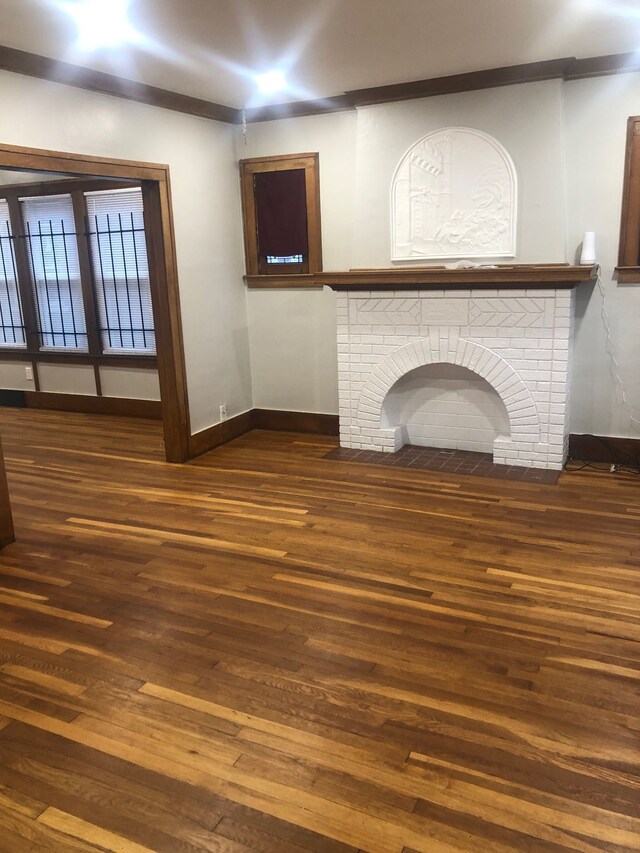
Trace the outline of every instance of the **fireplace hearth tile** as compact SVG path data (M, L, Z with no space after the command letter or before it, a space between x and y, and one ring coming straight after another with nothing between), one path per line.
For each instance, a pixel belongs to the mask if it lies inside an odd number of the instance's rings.
M556 470L494 464L491 454L471 451L423 447L406 445L394 453L338 447L326 454L324 458L336 461L372 464L417 470L430 470L445 473L464 474L489 478L531 482L553 485L557 483L560 471Z

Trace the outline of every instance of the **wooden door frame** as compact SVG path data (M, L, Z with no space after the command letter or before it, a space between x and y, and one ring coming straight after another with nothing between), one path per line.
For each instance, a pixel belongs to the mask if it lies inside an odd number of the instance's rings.
M178 281L169 171L166 165L98 157L0 144L0 167L21 170L131 179L141 181L144 205L152 301L157 347L157 360L161 397L166 459L170 462L183 462L190 458L190 425Z

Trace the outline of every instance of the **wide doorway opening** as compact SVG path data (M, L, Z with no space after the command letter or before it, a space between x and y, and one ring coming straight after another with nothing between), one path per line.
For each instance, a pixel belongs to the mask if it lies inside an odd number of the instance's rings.
M181 462L189 458L190 430L168 166L0 145L0 387L21 390L35 408L67 406L76 411L104 412L131 409L131 415L162 418L166 461Z

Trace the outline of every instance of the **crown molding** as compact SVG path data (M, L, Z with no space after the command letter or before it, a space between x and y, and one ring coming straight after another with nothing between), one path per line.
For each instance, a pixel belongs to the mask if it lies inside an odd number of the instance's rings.
M557 59L478 71L370 88L348 91L347 96L355 106L365 106L391 102L478 90L522 83L543 81L563 77L572 60L568 58Z
M627 53L583 58L569 57L497 68L349 91L340 96L313 101L304 101L272 105L246 111L246 118L249 123L333 112L386 103L487 89L517 84L559 79L568 81L628 72L640 71L640 56L634 53Z
M38 78L116 97L222 122L234 124L240 122L240 111L234 108L141 83L122 77L0 45L0 69L24 75Z
M291 102L246 109L245 114L248 123L294 118L351 110L365 106L493 88L517 84L557 79L569 81L629 72L640 71L640 56L634 52L582 58L569 57L503 67L348 91L342 94L321 99ZM103 72L0 45L0 69L42 79L229 124L241 124L243 110L145 84Z

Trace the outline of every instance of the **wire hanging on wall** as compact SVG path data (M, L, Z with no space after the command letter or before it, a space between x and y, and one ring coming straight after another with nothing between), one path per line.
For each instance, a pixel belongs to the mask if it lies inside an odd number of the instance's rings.
M243 138L245 146L247 145L247 126L246 113L244 107L241 112L241 126Z
M599 268L597 278L597 286L599 290L601 298L601 316L606 335L606 350L611 362L612 371L614 379L620 389L622 406L629 413L631 426L640 430L640 419L635 417L635 407L628 401L626 386L621 374L619 363L616 356L615 346L612 338L610 321L607 304L607 299L606 292L602 278L601 273Z

